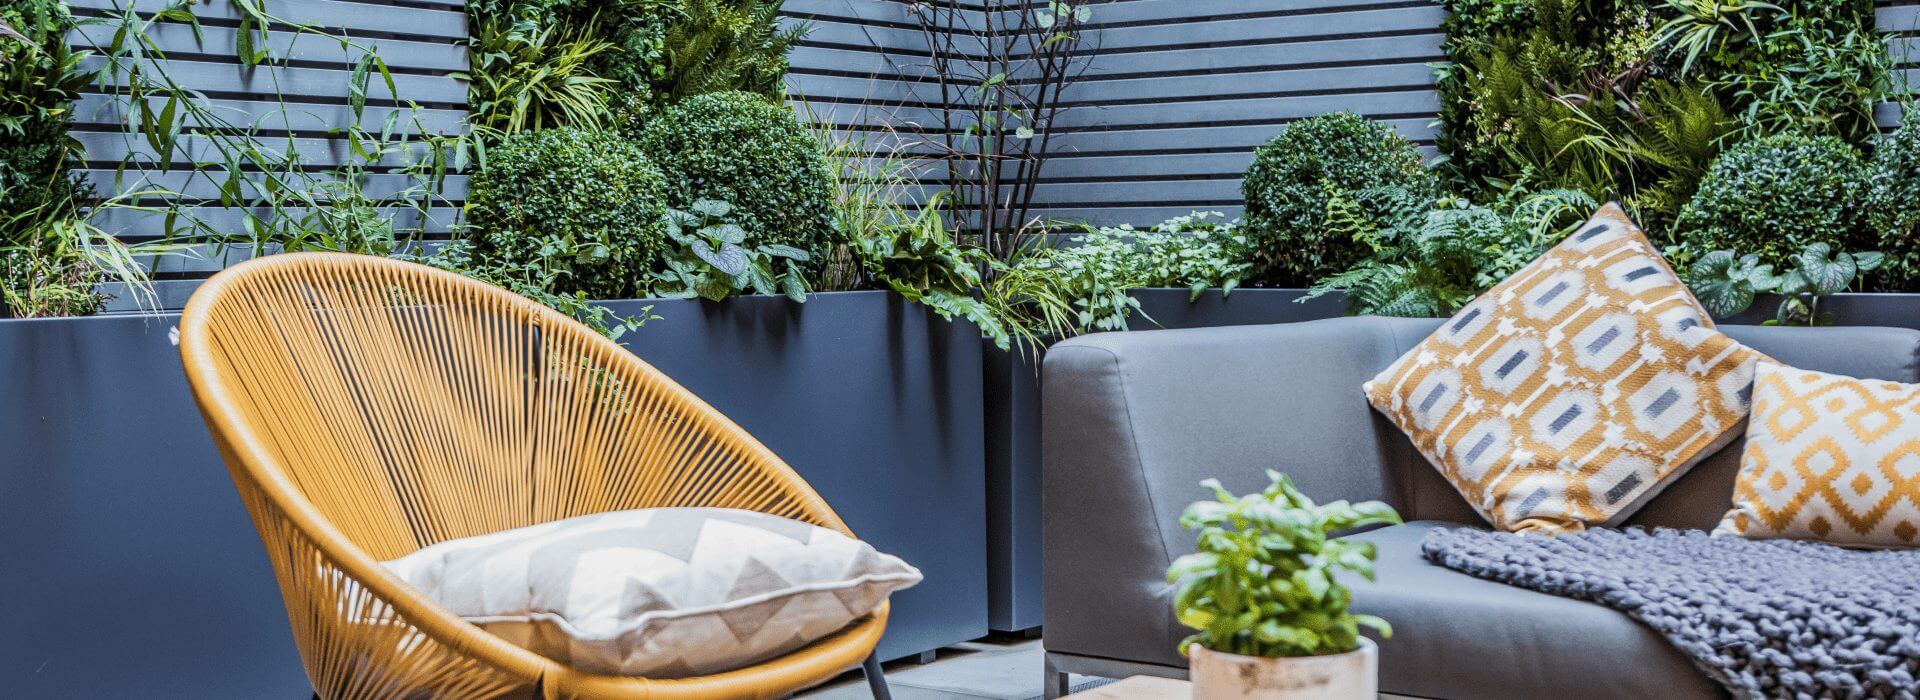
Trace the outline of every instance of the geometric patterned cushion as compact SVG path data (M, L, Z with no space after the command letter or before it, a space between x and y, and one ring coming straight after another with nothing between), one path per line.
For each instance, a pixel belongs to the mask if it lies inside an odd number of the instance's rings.
M1714 533L1756 538L1816 539L1839 545L1911 547L1920 539L1920 385L1859 379L1762 363L1757 372L1753 395L1754 407L1731 508Z
M469 622L524 648L575 668L599 673L665 678L706 675L736 669L783 655L837 631L873 611L893 591L913 586L922 576L913 566L835 531L763 513L719 508L652 508L586 515L502 532L442 542L384 564L390 571Z
M1509 531L1561 532L1620 522L1696 463L1731 441L1745 416L1754 361L1762 356L1719 333L1697 301L1617 204L1608 204L1560 244L1470 303L1364 387L1370 403L1408 434L1417 448L1490 524Z

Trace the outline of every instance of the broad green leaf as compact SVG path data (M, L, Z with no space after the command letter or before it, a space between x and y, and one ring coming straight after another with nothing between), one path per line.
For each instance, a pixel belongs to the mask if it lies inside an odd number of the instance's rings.
M695 202L691 207L692 211L713 218L725 217L732 212L733 207L729 202L713 199L703 199Z
M794 247L777 244L769 244L758 247L759 251L768 255L800 261L808 261L811 256L805 251Z
M729 276L737 276L747 272L748 256L745 250L734 244L724 244L717 250L703 240L694 240L689 249L698 257L722 273Z

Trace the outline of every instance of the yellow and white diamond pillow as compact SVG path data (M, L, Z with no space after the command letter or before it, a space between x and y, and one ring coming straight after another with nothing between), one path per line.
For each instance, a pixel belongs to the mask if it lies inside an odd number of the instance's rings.
M1608 205L1561 243L1472 302L1364 387L1370 403L1410 436L1414 444L1490 524L1511 531L1561 532L1620 522L1693 465L1731 441L1748 410L1747 395L1757 353L1718 332L1690 292L1616 203Z
M1762 362L1757 370L1753 398L1754 409L1732 506L1714 532L1745 537L1815 539L1841 545L1910 547L1920 543L1920 385L1857 379Z

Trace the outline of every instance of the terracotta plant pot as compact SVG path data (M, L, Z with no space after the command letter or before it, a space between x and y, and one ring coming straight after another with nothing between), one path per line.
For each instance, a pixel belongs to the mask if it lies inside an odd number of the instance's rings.
M1342 654L1302 657L1265 658L1218 652L1195 645L1191 648L1189 673L1195 700L1372 700L1377 697L1378 650L1372 641L1362 638L1356 650Z

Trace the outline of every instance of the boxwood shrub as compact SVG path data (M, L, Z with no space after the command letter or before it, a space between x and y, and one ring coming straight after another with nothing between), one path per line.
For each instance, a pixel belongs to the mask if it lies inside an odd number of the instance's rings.
M550 278L556 294L584 293L593 298L625 298L640 292L638 285L660 262L664 248L667 184L661 172L635 143L606 131L561 128L517 133L489 152L486 162L472 180L468 206L476 263L531 268Z
M1873 244L1859 236L1864 227L1862 209L1866 196L1866 167L1856 149L1837 137L1782 134L1747 141L1729 148L1715 160L1690 202L1682 210L1675 225L1678 238L1693 255L1723 248L1760 255L1763 261L1779 266L1811 243L1826 242L1841 250L1860 250Z
M684 210L703 198L732 203L737 223L746 229L753 243L787 245L818 254L829 240L832 175L823 157L820 142L787 108L760 96L742 92L716 92L691 97L663 111L641 130L640 145L669 178L671 206Z
M1345 112L1318 116L1295 122L1258 150L1242 184L1247 234L1263 259L1260 277L1269 284L1305 285L1320 275L1347 270L1368 252L1365 245L1349 236L1327 236L1323 229L1332 193L1343 192L1359 199L1363 208L1379 208L1368 193L1384 193L1397 186L1417 191L1432 191L1435 180L1423 165L1415 145L1387 125Z
M1868 167L1867 220L1867 236L1887 257L1882 273L1888 283L1897 289L1909 289L1920 280L1920 109L1909 109L1903 116L1899 127L1879 142Z

